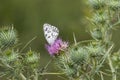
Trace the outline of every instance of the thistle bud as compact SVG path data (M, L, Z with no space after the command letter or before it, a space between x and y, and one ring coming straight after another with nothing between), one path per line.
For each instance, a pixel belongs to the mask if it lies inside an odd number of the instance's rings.
M87 62L89 57L88 52L87 53L86 49L80 47L77 49L76 50L73 46L72 48L68 49L68 51L64 54L57 57L56 56L56 60L55 60L57 65L64 74L65 72L65 76L66 74L70 79L71 77L74 78L72 77L77 78L79 76L80 72L79 72L83 66L84 64L85 66Z
M92 44L86 47L87 48L90 55L90 56L95 57L101 56L104 55L105 51L105 47L104 46L96 45L92 45Z
M32 51L28 51L26 56L26 60L28 64L29 63L33 64L38 62L39 61L39 57L38 53Z
M3 55L3 61L7 62L7 63L16 61L18 58L19 57L18 52L16 52L13 50L6 50Z
M83 48L80 48L76 49L72 49L69 51L70 57L74 65L75 65L78 64L76 65L84 64L88 58L88 54L87 50L86 50Z
M95 29L92 31L91 32L92 37L96 40L101 40L102 38L102 34L101 30L97 28L98 29Z
M4 27L6 28L1 28L0 31L0 48L4 50L7 48L14 46L18 41L16 31L12 28L14 27L8 28L10 27Z
M105 0L89 0L90 3L93 8L93 9L98 10L102 8L105 8L103 7L107 4L105 4Z

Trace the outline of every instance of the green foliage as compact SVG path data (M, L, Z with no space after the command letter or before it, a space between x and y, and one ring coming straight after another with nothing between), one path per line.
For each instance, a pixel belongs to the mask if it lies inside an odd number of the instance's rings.
M120 3L119 0L111 0L108 5L109 5L110 8L115 11L116 9L117 11L120 7Z
M119 1L114 0L111 2L108 1L110 0L89 0L93 10L93 17L89 19L92 24L90 26L90 30L89 30L93 39L94 40L88 40L76 42L76 39L74 44L66 51L57 57L56 57L55 61L60 71L66 75L69 79L70 80L94 80L98 74L100 80L104 80L105 77L109 77L108 76L108 74L112 76L109 76L110 77L112 77L112 80L117 80L117 75L119 75L120 73L116 71L118 71L120 70L119 66L120 56L119 52L115 53L113 51L113 45L114 45L111 39L112 31L117 25L115 24L120 24L120 20L119 16L120 12L118 11L119 9L118 3ZM114 24L113 22L110 22L114 20ZM116 11L114 10L112 9L116 9ZM117 14L117 17L113 17L116 16ZM117 18L116 19L116 20L113 19ZM109 71L111 72L108 72Z
M0 50L1 48L0 57L0 69L2 69L0 73L0 77L3 78L3 76L5 80L9 79L7 78L14 80L19 80L34 79L32 80L37 79L41 78L39 77L41 72L37 71L41 69L40 66L39 61L40 63L40 54L36 52L30 50L25 53L20 52L24 49L20 50L19 48L15 47L17 44L18 40L16 30L12 27L7 26L9 27L4 27L0 29ZM24 48L27 46L25 45L26 46L22 48ZM29 44L29 43L30 42L26 43Z

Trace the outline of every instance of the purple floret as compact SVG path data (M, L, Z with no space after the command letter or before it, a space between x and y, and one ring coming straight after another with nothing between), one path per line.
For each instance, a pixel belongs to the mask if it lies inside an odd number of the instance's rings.
M48 49L49 54L53 56L59 53L59 51L64 51L68 46L68 42L62 41L63 40L59 38L57 39L56 39L54 43L50 45L47 44L46 47L47 51Z

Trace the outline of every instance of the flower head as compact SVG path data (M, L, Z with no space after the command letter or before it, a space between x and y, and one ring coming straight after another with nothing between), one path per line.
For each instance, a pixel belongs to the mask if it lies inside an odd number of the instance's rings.
M68 46L68 42L62 41L63 40L59 38L57 39L56 39L54 43L50 45L47 44L46 47L47 51L48 49L49 54L53 56L54 55L58 54L60 51L64 51Z

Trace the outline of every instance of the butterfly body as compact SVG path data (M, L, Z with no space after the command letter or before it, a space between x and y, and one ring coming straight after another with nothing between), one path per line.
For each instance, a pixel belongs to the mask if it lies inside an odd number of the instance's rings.
M50 45L52 45L55 41L57 38L59 34L59 31L57 27L56 29L56 27L51 25L47 23L46 22L43 26L43 29L45 38Z

